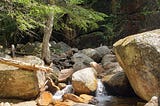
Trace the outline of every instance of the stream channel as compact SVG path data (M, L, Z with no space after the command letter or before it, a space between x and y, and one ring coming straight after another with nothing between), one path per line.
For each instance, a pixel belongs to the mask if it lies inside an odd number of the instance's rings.
M140 99L136 97L120 97L107 95L107 91L106 91L104 86L101 80L102 79L98 79L98 85L95 97L98 102L96 105L97 106L144 106L143 100Z

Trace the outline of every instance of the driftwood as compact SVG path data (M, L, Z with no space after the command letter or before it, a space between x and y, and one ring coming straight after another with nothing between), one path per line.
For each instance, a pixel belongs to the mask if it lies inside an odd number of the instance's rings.
M3 58L0 58L0 63L13 66L23 69L31 70L36 71L40 70L41 71L52 71L52 68L47 67L43 66L35 65L31 64L16 60Z

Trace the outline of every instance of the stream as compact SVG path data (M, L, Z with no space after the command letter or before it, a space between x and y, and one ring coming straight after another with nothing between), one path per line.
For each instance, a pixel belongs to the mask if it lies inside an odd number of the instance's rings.
M102 79L98 79L98 86L96 92L96 97L95 97L98 102L96 105L97 106L144 106L144 104L140 102L144 102L140 99L135 97L120 97L107 95L107 91L106 91L104 86L101 80Z
M107 91L106 91L104 86L101 80L102 79L98 79L97 89L95 93L96 106L144 106L144 104L142 100L138 98L134 97L119 97L115 96L107 95ZM56 92L53 96L53 100L60 101L64 100L63 99L63 97L62 96L67 93L73 93L73 90L72 85L68 85L63 89L61 90Z

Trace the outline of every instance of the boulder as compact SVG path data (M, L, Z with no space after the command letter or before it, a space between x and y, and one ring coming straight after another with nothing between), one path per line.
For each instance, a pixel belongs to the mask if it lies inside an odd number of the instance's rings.
M135 94L132 88L131 87L129 82L124 72L117 72L116 74L106 75L105 78L104 76L102 80L107 91L108 91L107 93L112 95L125 96L131 96L135 95Z
M105 56L103 57L101 62L104 68L105 70L106 68L106 70L110 68L110 64L114 62L117 62L115 55L111 54L105 54L107 55L103 55Z
M80 62L84 63L84 64L89 66L90 62L91 62L95 61L88 56L82 53L75 53L72 57L72 61L76 62L74 63Z
M72 82L73 88L75 91L76 92L81 94L83 93L88 94L94 92L96 90L97 86L96 70L93 68L86 68L81 70L80 70L74 73L73 72L72 78Z
M103 57L101 62L103 67L105 71L105 75L114 74L118 72L122 72L123 70L117 61L115 55L111 54L105 54L107 55L103 55L105 56Z
M71 68L69 69L65 69L61 70L60 75L59 73L58 81L60 82L68 80L66 79L68 78L72 75L73 71L73 69Z
M99 64L95 62L91 62L90 65L92 67L96 70L98 74L99 74L103 72L104 72L104 71L103 67Z
M159 106L158 101L158 97L154 96L153 96L149 102L144 105L145 106Z
M26 100L36 98L40 91L40 88L44 87L45 79L45 75L44 71L35 71L27 69L21 69L17 67L11 66L13 65L0 64L0 86L1 84L0 91L0 98L11 98L24 99ZM25 60L25 63L29 62L34 67L36 64L43 63L42 60L38 59L38 61L34 61L35 59L36 58L30 58L24 57L23 59L23 56L21 60L20 57L18 60L24 63L23 61ZM14 59L13 61L16 63ZM37 68L36 66L35 69ZM33 61L31 60L33 59Z
M68 99L74 101L74 102L83 103L84 102L83 99L76 95L75 94L67 93L68 94L64 94L63 97L64 100Z
M82 62L76 62L75 64L74 62L73 69L75 71L77 71L88 67L88 65L86 65Z
M126 37L126 38L120 40L114 44L114 51L118 60L118 61L124 70L127 76L132 87L137 95L143 99L148 101L149 100L150 100L152 96L160 96L160 71L160 29L155 30L134 35Z
M22 102L15 104L10 105L12 106L37 106L37 102L35 101L24 101L26 102Z
M97 50L100 56L101 57L102 57L107 54L110 54L111 52L111 50L106 46L102 46L95 48L96 52Z
M100 62L101 58L100 54L99 53L99 52L94 49L90 48L86 49L83 49L81 52L86 55L93 59L94 61L99 62Z

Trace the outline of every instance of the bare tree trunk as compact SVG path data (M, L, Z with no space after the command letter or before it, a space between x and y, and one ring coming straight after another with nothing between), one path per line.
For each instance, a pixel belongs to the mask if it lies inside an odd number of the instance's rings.
M53 21L53 13L51 12L48 16L48 18L46 23L46 27L44 29L44 33L42 45L42 58L45 62L49 64L51 61L50 56L49 41L52 33Z

